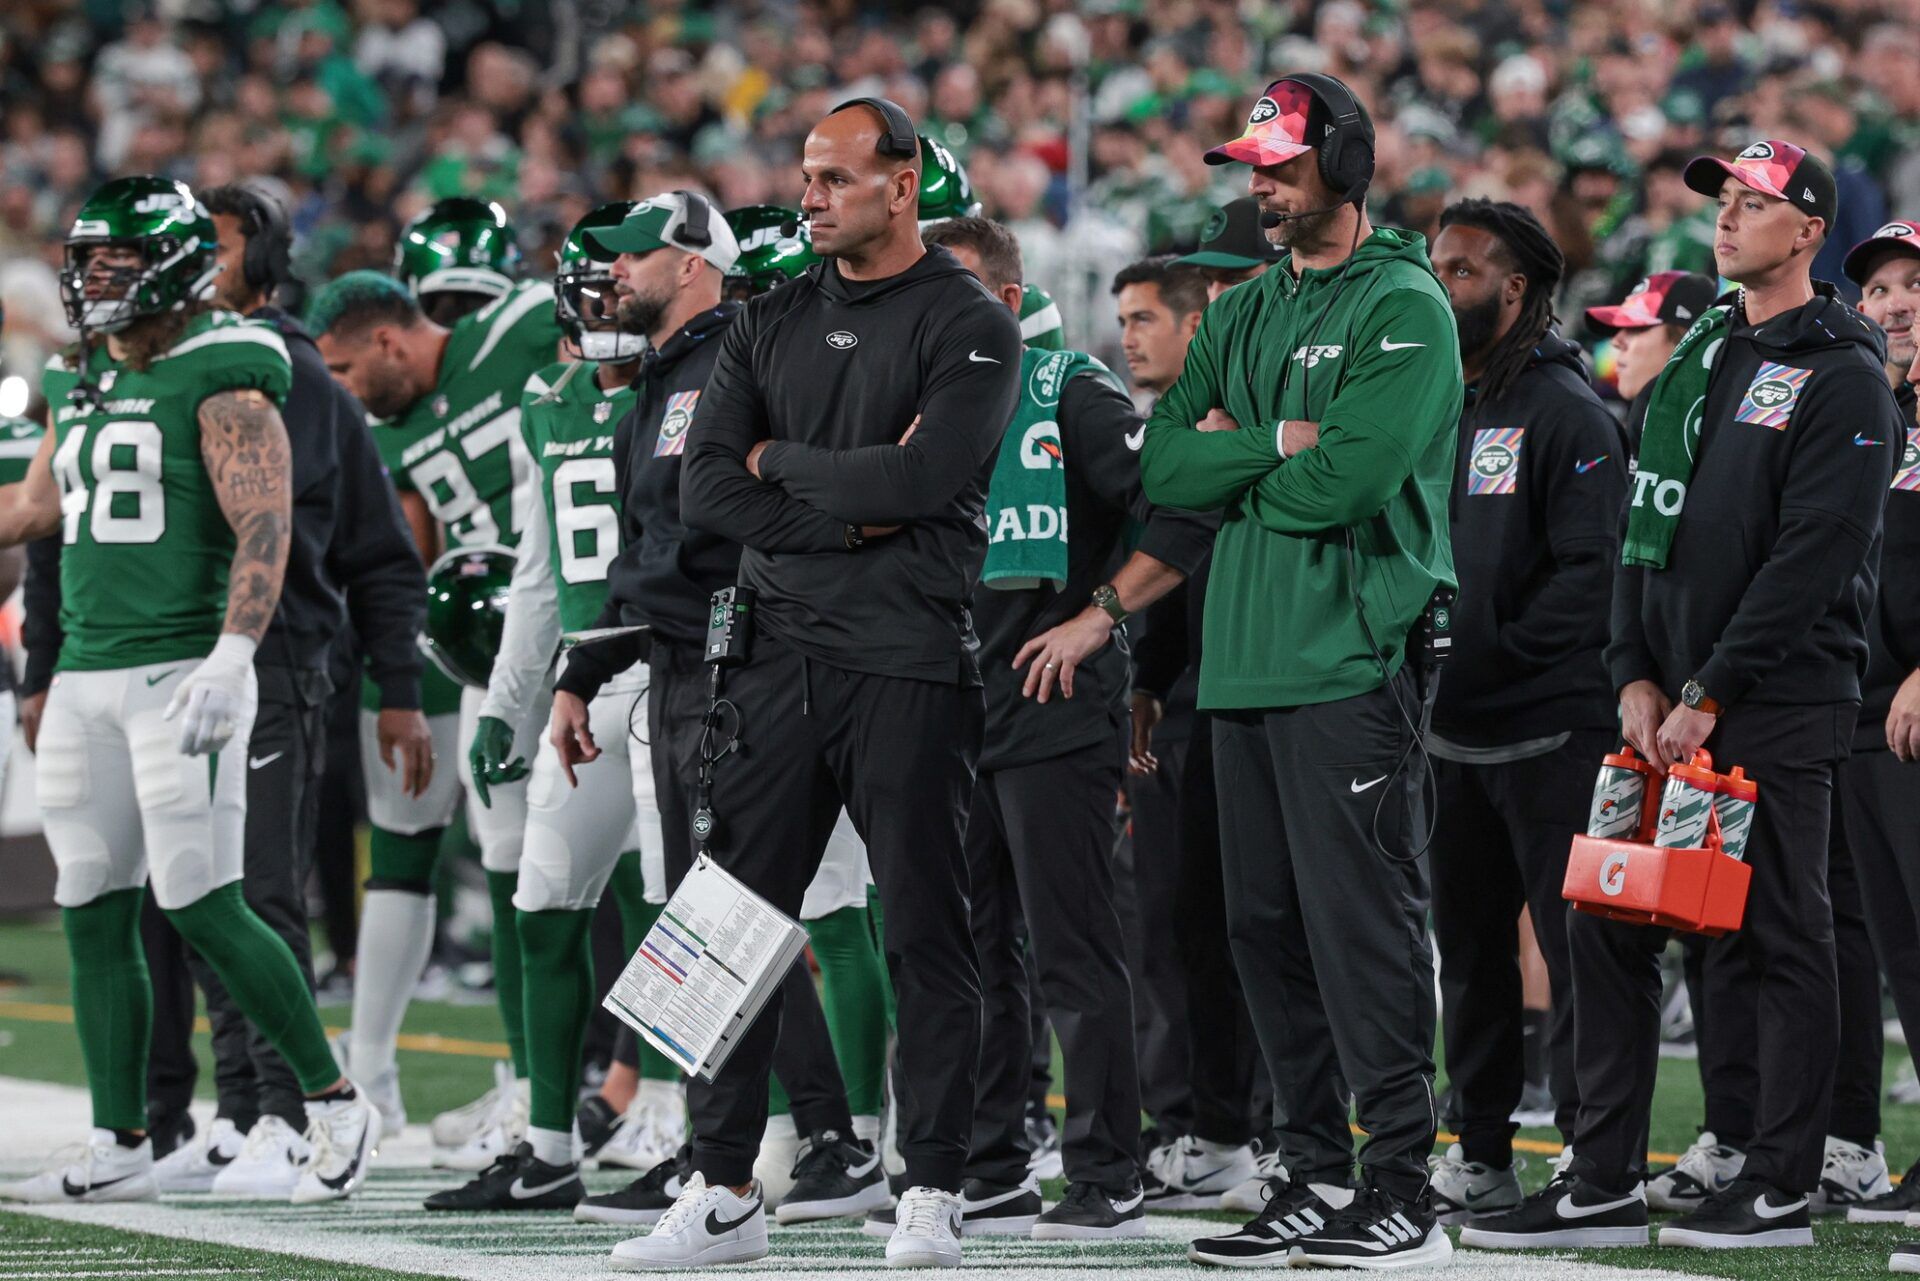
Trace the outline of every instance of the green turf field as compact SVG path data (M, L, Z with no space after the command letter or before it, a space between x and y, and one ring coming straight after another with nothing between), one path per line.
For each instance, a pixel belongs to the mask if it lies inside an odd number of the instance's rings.
M623 1231L575 1225L563 1215L430 1216L417 1209L419 1197L450 1178L424 1169L379 1169L366 1191L350 1205L304 1209L198 1198L156 1206L75 1207L55 1218L0 1214L0 1281L28 1277L251 1275L263 1277L367 1279L438 1275L535 1281L539 1276L593 1273ZM1558 1252L1551 1259L1461 1251L1453 1274L1496 1273L1513 1281L1607 1281L1633 1273L1763 1279L1884 1277L1887 1255L1904 1231L1825 1222L1815 1251L1704 1252L1644 1250ZM84 1082L67 1004L65 947L55 922L0 924L0 970L24 974L24 984L0 989L0 1075L78 1085ZM491 1083L493 1064L505 1054L493 1006L417 1002L409 1013L399 1062L408 1111L417 1122L476 1096ZM1191 1274L1178 1241L1203 1229L1208 1216L1155 1216L1153 1240L1066 1248L1010 1241L969 1249L968 1263L1017 1275L1126 1271L1140 1278ZM775 1230L773 1258L749 1274L840 1273L878 1266L877 1244L842 1226ZM1699 1080L1692 1062L1663 1059L1650 1145L1656 1154L1678 1153L1692 1140L1700 1106ZM1883 1132L1896 1173L1920 1155L1920 1108L1887 1107ZM1543 1183L1556 1134L1526 1130L1529 1185ZM623 1179L611 1172L590 1177L592 1191L609 1190ZM1906 1056L1890 1046L1888 1073ZM195 1039L203 1065L208 1059L204 1032ZM326 1011L330 1025L346 1021L341 1009ZM202 1093L210 1093L210 1065L202 1074Z

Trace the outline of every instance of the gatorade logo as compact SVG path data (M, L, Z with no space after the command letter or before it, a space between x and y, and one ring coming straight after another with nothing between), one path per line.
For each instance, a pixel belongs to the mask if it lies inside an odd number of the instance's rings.
M1598 885L1603 894L1610 897L1618 897L1625 889L1627 866L1631 855L1625 851L1617 851L1607 856L1601 865L1598 876Z
M1020 457L1023 467L1033 470L1045 470L1063 467L1063 455L1059 439L1058 424L1051 419L1029 425L1023 434L1020 446Z

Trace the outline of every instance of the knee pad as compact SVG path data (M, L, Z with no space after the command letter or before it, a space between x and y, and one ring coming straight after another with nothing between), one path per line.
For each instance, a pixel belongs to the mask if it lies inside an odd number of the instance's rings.
M367 888L385 888L430 894L432 878L438 855L443 828L415 834L394 832L375 827L370 836L370 875Z

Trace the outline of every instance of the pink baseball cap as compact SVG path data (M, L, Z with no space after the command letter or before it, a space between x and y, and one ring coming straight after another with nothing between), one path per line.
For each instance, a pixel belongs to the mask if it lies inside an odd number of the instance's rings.
M1587 308L1585 314L1591 328L1598 333L1610 335L1621 330L1638 330L1669 323L1690 324L1714 304L1717 282L1703 275L1679 271L1665 271L1647 276L1620 304Z
M1872 236L1851 248L1843 261L1842 272L1857 285L1864 285L1878 258L1884 253L1891 252L1920 257L1920 225L1913 222L1895 221L1886 224L1874 232Z
M1206 163L1215 165L1238 162L1256 166L1266 166L1284 162L1313 149L1315 144L1307 140L1308 116L1316 98L1303 84L1283 78L1269 84L1250 112L1243 135L1213 148L1205 154Z
M1837 192L1834 176L1825 164L1802 148L1780 140L1763 140L1747 146L1732 162L1708 155L1694 158L1682 173L1686 186L1706 196L1718 196L1725 177L1730 176L1756 192L1789 202L1806 214L1822 218L1830 228L1837 212Z

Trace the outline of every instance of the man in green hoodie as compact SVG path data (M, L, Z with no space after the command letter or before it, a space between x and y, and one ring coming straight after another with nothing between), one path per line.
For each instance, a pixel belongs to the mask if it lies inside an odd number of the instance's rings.
M1432 675L1407 662L1410 636L1438 588L1454 586L1446 513L1463 387L1454 319L1418 235L1370 225L1364 201L1373 166L1371 122L1343 84L1306 73L1273 82L1254 107L1243 136L1207 154L1209 162L1252 165L1248 189L1285 257L1261 278L1226 294L1205 313L1181 377L1158 402L1142 447L1143 486L1153 503L1224 512L1206 602L1199 705L1212 712L1231 941L1257 1034L1274 1080L1282 1166L1264 1212L1238 1232L1193 1243L1195 1260L1243 1266L1265 1260L1376 1267L1434 1265L1451 1254L1427 1196L1427 1158L1433 1143L1434 968L1426 934L1424 759L1415 749L1432 696ZM1349 1092L1368 1139L1361 1149L1362 1188L1351 1191L1354 1155L1348 1123Z

